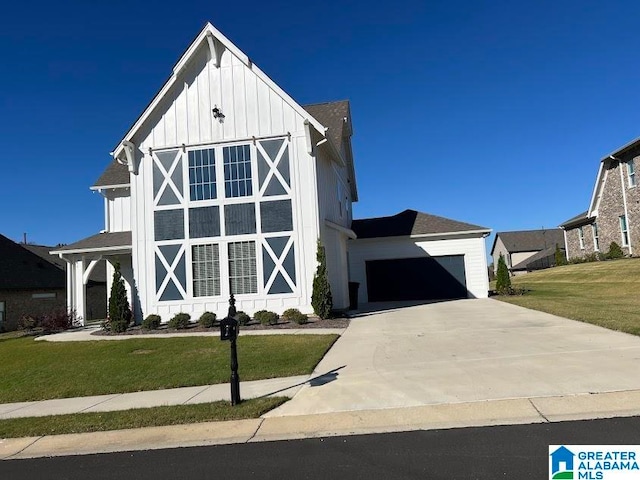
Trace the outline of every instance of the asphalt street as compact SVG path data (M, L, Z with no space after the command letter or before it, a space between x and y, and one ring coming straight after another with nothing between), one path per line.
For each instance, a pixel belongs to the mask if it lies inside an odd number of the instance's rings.
M0 478L15 480L50 479L62 480L89 479L132 479L140 480L211 479L338 479L394 480L399 479L492 479L507 478L538 479L547 478L548 444L640 444L640 417L492 427L439 430L243 444L70 457L43 458L27 460L7 460L0 462Z

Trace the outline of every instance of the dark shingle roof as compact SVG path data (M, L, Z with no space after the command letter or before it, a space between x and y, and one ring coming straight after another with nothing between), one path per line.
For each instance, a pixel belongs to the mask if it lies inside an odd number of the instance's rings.
M23 247L66 272L66 265L68 263L57 255L51 254L49 252L63 247L55 247L27 244L28 245L20 244ZM98 263L93 269L89 277L90 282L97 283L95 282L106 283L106 264L104 261Z
M120 163L114 159L107 167L96 182L94 183L93 187L100 187L120 185L130 185L130 177L128 167Z
M349 101L340 101L321 103L302 106L308 113L324 126L328 128L327 136L338 150L340 152L342 147L344 130L347 126L347 122L350 115Z
M588 211L585 211L568 220L564 222L559 226L566 227L577 226L581 224L585 224L589 223L594 219L587 217Z
M489 232L488 228L445 218L408 209L400 213L393 216L354 220L352 223L352 229L356 234L358 238L368 238L417 235L429 234L448 233L483 230Z
M496 235L496 242L498 237L501 239L507 251L511 253L543 250L552 246L555 248L556 244L564 246L564 235L562 229L550 229L506 232L498 232ZM495 241L492 250L492 254L495 247Z
M55 265L4 236L0 234L0 289L64 289L66 285L66 275L64 271Z
M124 247L122 248L131 247L132 243L130 230L125 232L109 232L101 233L88 237L77 242L54 249L57 252L82 251L84 250L89 251L98 249Z

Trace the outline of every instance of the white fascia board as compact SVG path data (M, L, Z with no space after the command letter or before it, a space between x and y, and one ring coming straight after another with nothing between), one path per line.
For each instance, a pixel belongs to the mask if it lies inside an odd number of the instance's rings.
M114 252L130 253L132 249L132 245L124 245L120 246L101 247L93 248L85 248L69 250L55 250L48 252L51 254L59 254L57 255L71 254L92 253L107 252L116 253Z
M605 160L601 160L593 192L588 211L587 212L587 217L591 217L593 213L597 207L596 203L599 195L600 190L603 188L604 184L602 176L603 176Z
M434 233L428 234L409 235L401 236L386 236L362 238L357 239L358 242L377 242L385 240L393 241L410 239L411 240L445 240L465 238L485 238L492 232L491 228L486 230L473 230L457 232Z
M212 35L227 49L238 58L272 89L301 116L309 121L322 136L326 136L326 128L315 119L253 63L246 54L245 54L211 24L207 23L203 29L174 66L171 77L165 83L159 92L143 113L118 144L112 154L114 158L118 158L123 149L123 141L130 141L138 130L145 122L177 80L179 75L185 68L200 46L206 39L207 35Z
M330 221L330 220L325 219L325 225L328 227L338 231L344 234L350 238L356 240L357 236L353 230L347 228Z
M90 186L90 190L96 191L99 191L111 189L126 189L130 188L130 184L119 184L117 185L94 186Z
M613 157L615 157L624 151L634 146L639 143L640 143L640 137L638 137L612 152L601 159L602 162Z

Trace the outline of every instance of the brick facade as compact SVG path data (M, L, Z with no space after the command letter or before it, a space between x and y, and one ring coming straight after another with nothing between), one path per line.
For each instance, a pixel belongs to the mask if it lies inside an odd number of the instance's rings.
M38 316L48 313L60 308L64 309L66 301L65 289L48 289L46 290L0 290L0 302L4 302L5 306L5 318L3 323L0 327L0 331L10 331L16 329L20 319L23 315ZM40 294L55 294L55 298L33 298L33 295Z
M610 244L614 241L620 245L625 255L638 255L640 246L640 186L629 186L629 179L627 162L634 161L633 156L621 157L622 162L615 160L605 160L602 175L603 183L600 194L600 198L596 205L597 217L590 219L585 219L581 225L577 222L566 228L567 255L569 259L584 256L598 251L605 253L609 250ZM630 246L624 245L620 225L620 217L625 215L625 195L627 207L627 232ZM579 248L579 230L582 226L584 234L584 249ZM597 227L599 250L594 247L594 223ZM640 159L635 159L636 168L640 168Z

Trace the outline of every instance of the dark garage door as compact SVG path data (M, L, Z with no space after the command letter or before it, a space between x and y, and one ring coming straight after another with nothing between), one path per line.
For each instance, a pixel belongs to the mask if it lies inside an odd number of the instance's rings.
M463 255L428 257L366 261L366 267L368 300L372 302L381 301L429 300L467 298L467 293Z

